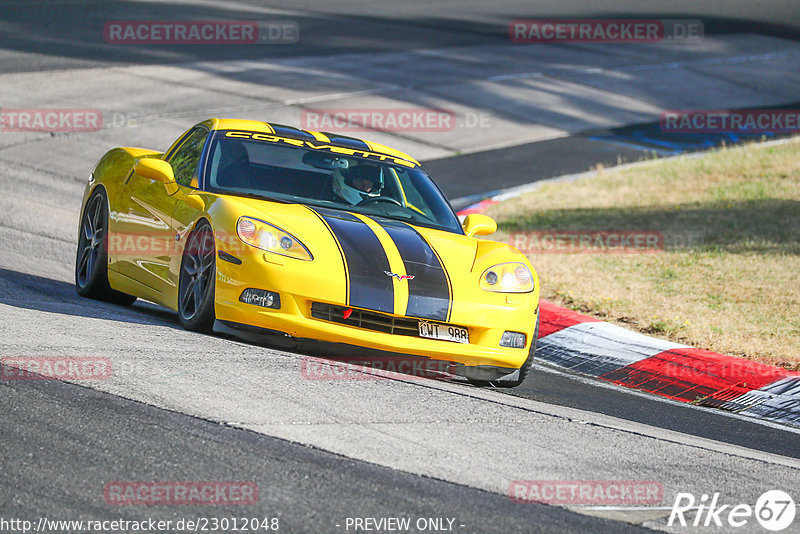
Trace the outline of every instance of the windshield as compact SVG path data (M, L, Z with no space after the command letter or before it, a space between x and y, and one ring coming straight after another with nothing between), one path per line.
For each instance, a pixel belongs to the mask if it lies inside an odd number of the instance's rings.
M460 223L452 209L429 177L415 164L406 160L364 150L337 147L321 141L306 141L267 134L239 131L216 131L206 161L205 186L208 191L340 209L385 217L462 234Z

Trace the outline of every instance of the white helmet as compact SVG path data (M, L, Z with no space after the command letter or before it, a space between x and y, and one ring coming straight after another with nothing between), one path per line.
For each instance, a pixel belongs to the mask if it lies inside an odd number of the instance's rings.
M335 194L351 204L356 205L370 197L380 196L383 186L383 181L382 172L379 166L364 164L363 165L349 166L342 168L336 168L333 173L333 179L332 188Z

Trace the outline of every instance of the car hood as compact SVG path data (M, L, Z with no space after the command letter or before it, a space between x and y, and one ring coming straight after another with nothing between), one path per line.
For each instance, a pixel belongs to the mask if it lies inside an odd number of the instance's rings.
M331 283L341 276L346 287L344 305L387 313L401 313L407 316L449 322L460 287L476 286L477 275L473 272L480 242L472 237L413 225L397 220L334 209L238 198L236 211L241 215L256 217L282 228L302 241L314 256L314 262L330 273ZM398 308L397 301L403 302L406 309Z
M331 235L338 243L343 260L347 266L350 306L388 312L396 311L394 304L396 298L407 295L405 316L444 321L449 321L454 297L453 279L467 275L472 266L476 250L476 240L455 234L412 225L402 221L335 210L313 208L314 212L322 219Z

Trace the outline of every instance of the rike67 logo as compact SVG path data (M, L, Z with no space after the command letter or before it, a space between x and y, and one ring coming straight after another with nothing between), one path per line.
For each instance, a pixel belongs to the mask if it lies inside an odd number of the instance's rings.
M711 496L704 494L698 499L690 493L677 493L668 521L667 526L720 527L727 526L736 528L747 527L748 532L753 531L754 525L753 518L765 529L776 532L784 530L793 523L796 512L795 504L791 496L780 490L771 490L762 494L756 501L755 505L743 504L732 505L719 503L720 493L715 493Z

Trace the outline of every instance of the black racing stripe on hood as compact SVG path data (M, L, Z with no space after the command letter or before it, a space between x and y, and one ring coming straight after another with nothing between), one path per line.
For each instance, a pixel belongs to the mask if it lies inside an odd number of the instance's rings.
M374 218L389 235L395 244L403 260L406 273L415 277L408 280L409 298L405 316L444 321L448 321L452 304L451 286L448 275L431 245L411 226L401 222L380 218Z
M334 211L321 208L313 208L327 224L340 246L345 259L348 278L349 292L348 306L390 313L394 313L394 290L392 278L385 274L390 268L388 257L379 239L366 223L350 213Z

